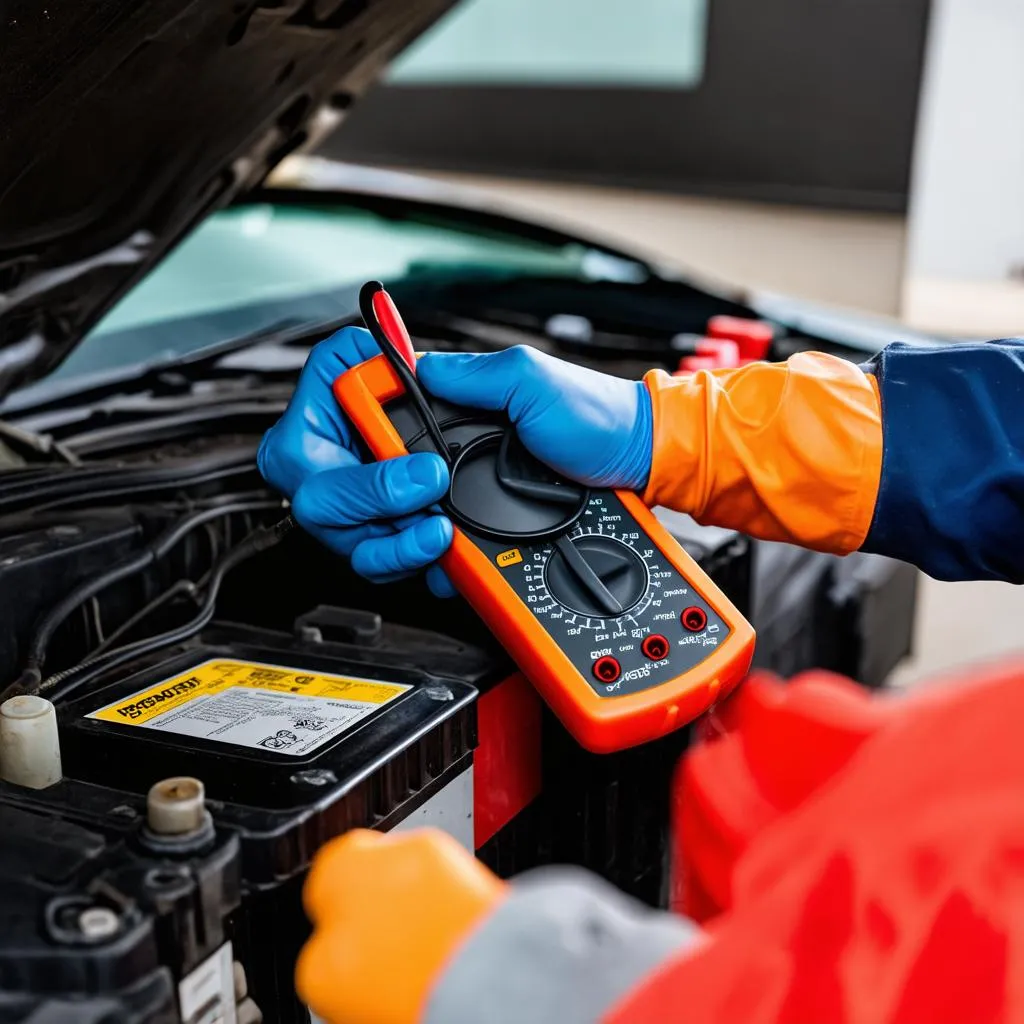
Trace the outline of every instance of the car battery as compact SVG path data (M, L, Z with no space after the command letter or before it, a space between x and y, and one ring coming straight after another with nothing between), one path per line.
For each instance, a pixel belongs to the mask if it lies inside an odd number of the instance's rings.
M752 667L789 678L806 669L817 667L827 644L822 636L823 616L827 593L832 584L837 558L785 544L759 541L753 544L753 577L750 618L758 636Z
M191 865L196 854L147 844L145 794L158 781L186 775L202 782L212 829L237 843L238 893L220 906L224 938L247 980L247 996L269 1022L303 1024L310 1018L294 993L294 964L309 931L300 892L311 858L326 841L353 828L400 829L416 824L442 827L473 849L472 751L476 743L476 701L480 689L494 682L495 660L469 645L415 629L385 625L374 615L321 607L297 620L293 634L229 625L214 625L191 643L153 653L106 677L58 708L65 781L44 792L49 796L71 785L105 793L134 818L129 842L151 857L162 853L168 867Z
M574 743L520 676L512 675L482 695L478 706L479 742L475 764L476 800L476 842L479 857L504 878L546 863L574 864L592 870L627 893L656 907L668 905L668 827L669 787L674 768L689 742L689 729L650 744L611 755L592 755ZM700 526L687 516L661 508L654 510L659 520L745 615L750 603L751 575L750 541L734 531Z
M239 839L229 831L212 827L202 850L185 857L168 858L137 841L141 802L119 791L68 781L38 792L0 783L0 829L4 838L0 866L0 1021L9 1024L49 1021L75 1024L160 1024L220 1020L241 1022L258 1020L226 934L227 923L241 901Z
M89 953L91 965L110 957L110 968L49 973L44 993L22 978L17 998L24 1007L71 998L79 1008L91 1000L115 1021L181 1021L202 1009L183 1001L181 985L196 987L197 970L223 1002L233 977L236 1018L303 1024L310 1018L292 989L295 958L310 931L302 910L301 889L311 858L323 843L352 827L398 829L431 824L448 830L504 877L550 861L585 866L655 906L667 899L668 783L687 733L613 757L587 754L576 745L463 605L451 602L445 609L446 626L457 636L383 623L376 614L321 607L298 617L291 633L219 623L188 644L152 652L102 678L58 707L65 779L40 793L0 786L0 804L34 816L20 831L46 836L44 846L61 866L89 853L87 869L62 870L60 893L104 893L120 906L133 906L153 940L146 954L123 959L120 935L97 936ZM147 845L146 793L158 781L183 775L200 779L218 845L174 852ZM742 610L749 604L749 544L737 534L706 529L659 509L659 517ZM193 878L201 899L181 906L145 878L167 884ZM129 855L137 860L132 887L110 883L105 864ZM203 874L213 851L222 851L222 880ZM18 938L0 955L18 959L26 944ZM47 858L32 849L26 861L43 865ZM48 900L55 890L48 876L41 881ZM43 921L43 901L33 918Z

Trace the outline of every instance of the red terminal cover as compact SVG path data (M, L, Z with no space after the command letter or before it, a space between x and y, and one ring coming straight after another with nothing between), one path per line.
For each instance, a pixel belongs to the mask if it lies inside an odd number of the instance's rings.
M771 325L763 321L727 316L715 316L708 321L707 334L709 338L736 342L739 349L740 359L744 361L756 361L763 360L767 357L774 338L774 331Z
M678 375L706 370L733 368L741 366L740 349L736 342L730 340L706 338L698 340L695 344L695 355L686 355L681 358L676 372Z

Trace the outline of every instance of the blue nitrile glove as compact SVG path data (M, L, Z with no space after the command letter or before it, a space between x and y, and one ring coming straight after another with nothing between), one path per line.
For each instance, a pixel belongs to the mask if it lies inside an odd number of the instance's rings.
M296 521L333 550L351 558L354 570L379 582L399 579L428 565L427 582L438 596L452 595L454 588L434 563L449 547L453 530L447 518L426 511L446 493L449 477L443 459L428 453L363 466L353 448L351 428L334 398L331 385L339 374L380 351L367 332L349 327L313 349L287 411L263 439L258 458L263 477L291 498ZM425 354L418 362L417 375L428 391L457 404L488 410L506 409L527 449L564 475L589 485L644 490L651 468L653 428L651 401L646 386L581 368L528 348L519 347L487 355Z
M432 394L456 404L489 410L505 410L517 429L520 440L533 455L566 477L591 486L644 491L651 471L653 443L653 417L650 393L644 383L625 380L572 364L522 345L495 354L465 354L427 353L418 361L418 378Z
M355 449L353 431L334 396L331 385L342 372L380 353L368 331L347 327L313 348L285 414L264 436L258 452L258 465L264 478L291 500L293 517L306 530L333 551L349 558L355 572L378 583L396 580L429 566L426 582L437 596L452 596L455 590L435 562L451 544L452 526L446 517L426 511L446 494L449 481L448 469L439 455L423 453L377 463L363 464Z

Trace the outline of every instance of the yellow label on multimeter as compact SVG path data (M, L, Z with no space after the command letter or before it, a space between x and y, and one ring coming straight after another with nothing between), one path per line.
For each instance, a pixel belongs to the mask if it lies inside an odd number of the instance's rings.
M411 689L409 685L318 673L297 668L228 659L213 659L90 713L88 718L249 747L262 748L301 757Z
M496 557L496 562L499 567L505 567L521 563L523 560L522 554L518 548L513 548L500 553Z

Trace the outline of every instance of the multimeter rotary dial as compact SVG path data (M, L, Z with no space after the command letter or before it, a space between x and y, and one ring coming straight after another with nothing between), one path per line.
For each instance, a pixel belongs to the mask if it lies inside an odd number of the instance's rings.
M656 549L637 532L622 528L621 514L611 508L596 496L573 530L536 547L522 563L509 568L509 572L518 576L523 598L536 617L558 631L565 630L571 635L608 633L609 637L629 637L652 616L660 620L662 613L675 616L674 603L687 593L669 580L671 572Z
M544 577L548 593L552 599L567 610L589 618L617 618L626 614L640 603L648 589L648 573L644 561L633 548L610 536L598 535L583 535L559 539L546 563Z

